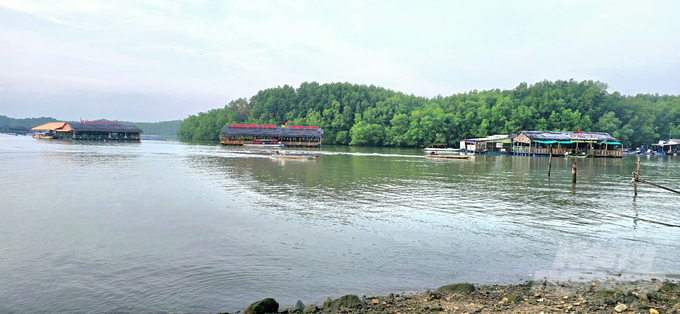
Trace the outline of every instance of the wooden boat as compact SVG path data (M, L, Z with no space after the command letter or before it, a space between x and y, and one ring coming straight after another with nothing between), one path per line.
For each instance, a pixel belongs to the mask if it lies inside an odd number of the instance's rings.
M319 155L318 155L295 154L277 153L276 153L271 156L272 158L291 159L306 160L311 159L315 159L319 157Z
M448 149L447 144L443 143L439 144L431 144L424 148L424 151L429 154L433 152L436 153L442 154L447 153L456 153L461 151L460 149L454 148L449 148Z
M459 149L446 149L448 150L440 151L429 151L429 153L424 157L428 158L451 159L469 159L474 158L475 155L470 153L470 154L466 153Z
M252 147L273 148L283 148L284 144L281 143L274 139L257 139L253 141L252 142L252 143L243 144L243 146Z
M51 135L45 134L35 134L34 133L33 138L40 139L52 139L55 138Z
M471 159L475 157L475 155L447 155L445 154L441 155L435 154L425 155L426 158L439 159Z
M575 155L568 152L564 155L564 157L573 158L583 158L590 157L586 154L577 154Z

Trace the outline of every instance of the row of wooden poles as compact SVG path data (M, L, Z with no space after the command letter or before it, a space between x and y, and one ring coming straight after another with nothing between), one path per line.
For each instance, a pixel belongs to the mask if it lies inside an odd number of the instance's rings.
M674 193L680 194L680 191L679 191L666 187L644 180L640 178L640 157L637 157L637 162L636 171L633 172L634 191L634 195L637 196L638 192L637 191L637 183L643 183L651 185ZM577 163L575 160L572 165L572 184L576 184L577 178ZM549 156L548 171L548 178L551 174L552 158L552 152Z
M577 173L577 163L575 160L572 165L572 183L574 184L576 183ZM548 172L548 176L549 178L551 174L552 156L552 144L551 147L551 152L549 156Z
M665 187L655 183L649 182L640 178L640 157L637 157L637 165L636 170L633 174L634 190L634 195L637 196L637 184L639 183L643 183L651 185L680 195L680 191Z

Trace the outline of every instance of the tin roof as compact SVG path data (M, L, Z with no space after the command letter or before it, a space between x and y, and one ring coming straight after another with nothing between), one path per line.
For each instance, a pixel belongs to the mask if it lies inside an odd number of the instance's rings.
M64 122L52 122L48 123L31 128L31 130L42 131L55 131L55 130L63 128L66 123Z
M585 132L557 131L522 131L522 133L532 140L555 141L586 141L609 142L617 142L617 139L612 137L608 133L600 132Z
M138 133L142 133L141 129L135 125L109 124L91 124L75 122L69 122L68 124L74 131L79 132L86 132L90 131L97 132L117 132Z
M75 122L53 122L34 127L32 130L41 131L67 131L74 130L78 132L85 132L89 131L102 132L119 132L138 133L142 133L142 130L138 127L134 125L123 125L119 124L115 125L109 124L90 124Z
M502 135L498 134L500 135L493 135L485 137L477 138L475 138L465 139L469 141L482 142L502 141L511 139L516 135L512 134L506 135Z

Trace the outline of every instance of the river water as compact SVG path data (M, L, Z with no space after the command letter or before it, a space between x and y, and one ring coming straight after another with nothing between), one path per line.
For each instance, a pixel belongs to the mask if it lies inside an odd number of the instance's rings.
M346 294L368 295L420 291L458 282L511 284L535 279L572 280L658 278L678 279L680 272L680 196L649 186L638 186L639 196L634 199L631 179L636 160L631 155L620 159L578 159L578 183L571 185L571 159L553 158L552 179L547 178L548 158L479 155L475 160L427 160L419 149L343 147L324 146L317 161L273 160L267 151L176 142L108 143L77 143L0 135L0 313L115 312L212 312L243 310L249 303L270 296L286 307L299 299L307 304ZM642 156L641 175L647 180L680 190L680 157Z

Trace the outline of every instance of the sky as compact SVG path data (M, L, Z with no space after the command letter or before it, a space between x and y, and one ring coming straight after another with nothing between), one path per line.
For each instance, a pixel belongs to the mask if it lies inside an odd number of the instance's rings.
M608 91L631 95L641 93L680 94L680 1L575 0L571 1L361 1L355 0L329 1L260 1L130 0L104 1L0 0L0 114L18 118L48 116L66 120L107 118L130 121L156 121L182 119L199 112L222 107L234 99L253 96L260 90L286 85L297 87L303 82L370 84L409 94L429 97L467 92L471 90L512 89L522 82L531 84L544 80L598 80L609 84Z

